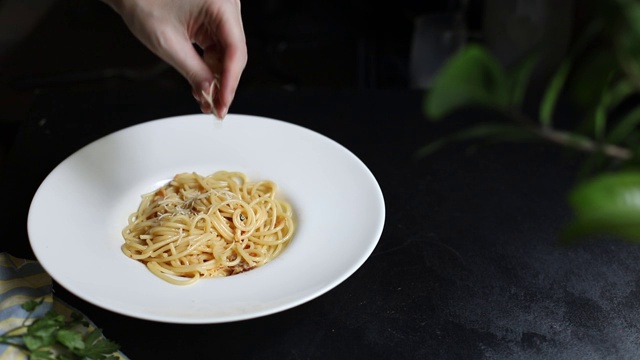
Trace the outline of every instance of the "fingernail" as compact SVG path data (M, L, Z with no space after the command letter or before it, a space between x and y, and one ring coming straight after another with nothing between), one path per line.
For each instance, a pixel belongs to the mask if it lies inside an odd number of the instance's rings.
M219 112L219 116L217 116L221 119L225 119L223 118L226 117L228 110L227 106L222 109L223 110Z

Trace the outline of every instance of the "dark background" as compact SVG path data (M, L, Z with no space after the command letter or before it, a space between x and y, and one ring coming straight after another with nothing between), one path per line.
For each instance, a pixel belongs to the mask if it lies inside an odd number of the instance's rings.
M90 305L57 288L57 294L77 306L117 341L132 358L156 358L184 351L168 344L199 351L193 344L228 343L250 339L241 349L227 348L221 357L270 358L339 358L566 359L637 359L640 335L640 254L637 246L605 240L574 249L557 248L556 235L571 215L564 202L575 171L557 147L504 145L469 157L465 148L450 148L427 162L413 163L408 160L418 146L443 134L443 128L428 125L418 111L422 93L404 89L418 87L411 57L416 53L416 19L432 14L442 21L417 42L422 45L435 38L444 41L451 35L451 11L461 7L457 1L397 1L375 4L362 1L264 1L242 1L249 59L235 102L237 110L292 121L335 139L360 157L378 178L387 200L388 225L375 252L357 273L326 296L278 314L243 322L201 326L178 326L134 320ZM14 129L24 124L9 161L12 173L0 178L7 195L3 246L26 240L26 235L12 236L12 229L24 234L28 200L49 170L82 145L133 122L196 110L185 80L163 64L134 38L115 13L97 0L0 0L0 40L21 28L36 11L34 4L52 1L49 8L17 42L2 41L0 117L3 152L10 148ZM534 44L545 44L549 69L561 55L580 11L568 0L488 0L468 2L464 40L488 43L506 64ZM426 61L443 59L443 46L427 50ZM547 19L536 29L535 15L545 3ZM343 127L326 120L351 121ZM7 3L22 4L7 13ZM475 111L466 118L482 118L482 113Z
M462 2L450 0L434 1L403 0L379 4L361 0L340 1L336 0L316 1L267 0L265 1L242 1L245 30L249 52L249 60L238 91L260 88L272 88L293 90L301 88L381 88L410 86L409 62L415 18L422 14L460 11ZM17 125L26 117L34 97L42 90L95 88L116 89L123 87L184 87L187 92L186 81L149 51L132 35L115 12L99 0L0 0L0 145L0 162L10 148ZM483 0L468 1L465 21L472 37L481 29Z
M437 67L460 42L486 42L506 64L535 44L543 43L548 50L547 67L551 68L564 51L580 6L572 1L529 0L525 1L495 0L397 0L380 4L362 0L336 0L314 1L279 0L242 1L243 15L249 58L237 92L267 89L294 91L298 89L351 89L428 88L424 83L416 83L417 73L433 74ZM147 49L132 35L115 12L99 0L0 0L0 166L10 150L19 124L29 116L30 106L39 93L61 90L104 90L181 88L190 95L186 81ZM427 32L418 33L418 18L433 16L425 21ZM419 68L424 61L424 72Z
M380 3L361 0L296 1L292 0L248 0L241 2L249 57L238 91L266 88L294 90L304 88L353 89L425 87L423 83L415 84L419 72L433 73L449 52L462 42L478 41L487 43L506 65L533 45L542 43L548 50L546 67L550 67L564 53L568 39L584 4L568 0L436 0L398 0ZM15 128L25 118L33 99L41 90L66 89L136 87L186 87L186 81L142 45L129 31L115 12L99 0L0 0L0 145L0 162L10 147ZM418 18L433 16L425 21L423 27L418 26ZM414 57L421 52L424 57Z

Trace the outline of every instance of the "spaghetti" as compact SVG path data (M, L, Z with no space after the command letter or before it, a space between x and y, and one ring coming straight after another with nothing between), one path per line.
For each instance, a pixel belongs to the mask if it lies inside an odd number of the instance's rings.
M203 90L202 89L202 94L206 102L210 105L212 114L217 118L219 118L219 116L215 107L214 100L219 89L219 77L215 76L213 81L211 83L208 90L207 91Z
M276 199L277 185L270 180L249 182L246 175L240 172L220 171L208 176L202 176L194 172L177 174L168 184L150 193L143 195L138 210L129 216L127 225L122 232L125 242L121 248L128 257L143 262L151 272L170 283L184 285L193 283L202 278L227 276L247 271L266 264L280 254L290 241L294 232L293 212L289 203Z

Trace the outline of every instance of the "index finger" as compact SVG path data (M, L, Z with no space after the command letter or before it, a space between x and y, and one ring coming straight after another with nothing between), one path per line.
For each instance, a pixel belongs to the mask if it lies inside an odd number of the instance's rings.
M246 65L248 57L247 52L246 41L239 6L235 16L229 16L221 20L218 26L218 43L222 65L219 91L217 104L220 115L224 116L234 97L243 71Z

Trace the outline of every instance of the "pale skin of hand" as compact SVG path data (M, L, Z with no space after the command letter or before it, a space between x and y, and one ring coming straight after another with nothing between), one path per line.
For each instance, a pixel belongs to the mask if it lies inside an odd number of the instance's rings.
M198 102L203 113L212 113L221 119L225 117L232 102L242 74L247 62L247 49L241 14L240 0L103 0L118 13L135 36L154 53L178 71L191 85L193 95ZM213 88L214 109L211 107L205 96L210 90L213 80L218 83ZM203 56L198 55L193 43L203 50Z

